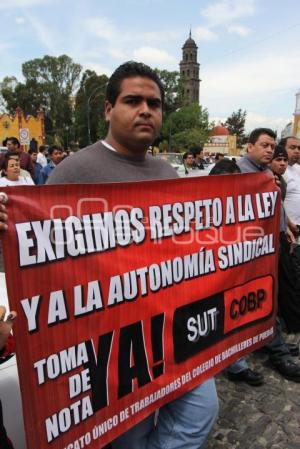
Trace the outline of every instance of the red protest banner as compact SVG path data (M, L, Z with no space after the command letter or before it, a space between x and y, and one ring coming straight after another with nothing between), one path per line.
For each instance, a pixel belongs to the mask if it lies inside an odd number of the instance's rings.
M172 400L223 369L240 356L265 344L273 333L275 308L280 196L271 175L253 174L117 184L20 187L6 188L8 196L9 228L3 241L10 306L18 312L18 320L15 330L18 362L28 448L62 448L81 447L100 448L167 402Z

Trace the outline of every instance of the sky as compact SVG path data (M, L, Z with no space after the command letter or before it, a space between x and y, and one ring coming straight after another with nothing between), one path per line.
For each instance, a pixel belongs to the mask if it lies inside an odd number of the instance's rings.
M46 54L56 56L67 54L85 69L93 69L99 74L111 74L116 67L127 60L138 60L160 69L179 70L179 63L182 57L182 46L188 37L190 29L198 48L198 61L200 65L200 104L208 109L210 120L223 121L240 108L247 111L246 127L248 131L258 126L267 126L279 131L292 120L295 107L295 94L300 90L300 0L95 0L0 0L1 29L0 48L0 81L6 76L15 76L22 82L22 63L35 58L41 58Z

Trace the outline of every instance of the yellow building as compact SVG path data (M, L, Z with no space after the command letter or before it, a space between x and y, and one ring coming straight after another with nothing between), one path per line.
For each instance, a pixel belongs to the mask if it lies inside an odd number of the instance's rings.
M29 115L25 117L21 108L17 108L13 116L11 116L5 113L0 116L0 147L3 141L8 137L15 137L19 139L22 146L25 151L28 151L30 144L36 146L37 148L41 145L45 144L44 114L41 110L38 112L36 117Z
M207 154L216 153L220 153L228 155L233 155L240 156L240 151L236 145L236 135L230 135L229 130L222 125L217 125L211 132L211 136L208 143L205 143L204 148L204 152Z

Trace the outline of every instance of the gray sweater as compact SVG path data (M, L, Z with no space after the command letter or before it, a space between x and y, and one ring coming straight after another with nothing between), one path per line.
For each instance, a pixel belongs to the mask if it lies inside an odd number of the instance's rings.
M176 170L172 168L169 164L148 154L131 157L124 156L106 147L100 141L88 147L87 147L68 157L59 164L52 172L48 180L47 184L93 183L121 182L151 180L168 179L178 178Z

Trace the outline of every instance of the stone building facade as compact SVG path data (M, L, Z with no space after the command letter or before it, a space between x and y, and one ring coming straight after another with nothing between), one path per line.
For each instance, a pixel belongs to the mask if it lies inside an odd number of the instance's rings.
M198 48L195 42L192 38L190 31L189 37L184 44L182 48L182 59L180 63L180 75L184 82L184 96L186 104L192 104L194 103L199 104L199 95L200 81L201 81L199 77L200 65L198 62L197 57Z

